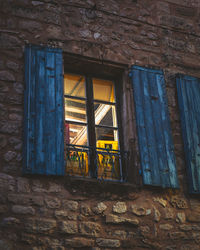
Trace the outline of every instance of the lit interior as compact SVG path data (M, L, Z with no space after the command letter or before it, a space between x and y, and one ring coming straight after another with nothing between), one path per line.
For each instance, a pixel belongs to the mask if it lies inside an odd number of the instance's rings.
M86 85L84 76L78 75L66 74L64 78L64 93L69 97L65 97L65 139L67 144L70 144L84 146L88 146L88 136L87 125L90 121L87 120L87 116L86 103L87 99L86 94ZM96 143L97 148L103 148L111 150L118 150L118 136L114 89L114 85L112 81L97 79L92 79L93 85L94 110ZM72 175L74 173L80 175L88 175L88 157L87 153L80 153L75 151L70 153L68 166L68 170L70 169ZM106 168L114 166L111 162L115 161L115 169L118 164L116 158L117 157L110 157L108 163L108 157L104 157L100 155L98 157L98 175L107 178L104 173L105 165L106 163ZM80 166L84 165L84 169L82 173ZM119 174L117 170L116 179Z

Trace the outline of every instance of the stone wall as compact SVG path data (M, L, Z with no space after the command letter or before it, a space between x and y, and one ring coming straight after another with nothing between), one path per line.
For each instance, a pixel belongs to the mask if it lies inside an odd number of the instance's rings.
M90 0L43 0L39 1L21 0L0 1L0 136L0 249L104 249L156 249L177 250L199 249L200 237L200 204L199 197L189 195L186 174L175 83L175 73L182 73L200 77L200 5L198 0ZM138 185L134 185L137 181L127 184L117 184L101 183L94 181L78 180L68 177L22 176L22 135L24 76L24 47L26 43L49 45L62 48L65 53L72 53L100 60L102 62L111 61L129 66L135 64L149 67L162 68L165 74L171 122L180 186L180 190L164 190ZM135 132L134 111L130 80L124 74L124 102L123 107L126 111L123 119L125 143L128 149L136 148L135 154L137 155L137 137ZM137 159L132 169L139 164Z

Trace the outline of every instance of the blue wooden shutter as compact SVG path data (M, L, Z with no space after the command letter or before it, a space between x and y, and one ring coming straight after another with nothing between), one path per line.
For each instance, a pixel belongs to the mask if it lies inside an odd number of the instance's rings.
M149 185L166 187L179 188L176 170L175 155L174 157L173 144L171 134L167 100L165 86L163 71L149 69L137 66L132 66L132 79L136 114L136 118L138 137L140 154L142 170L143 182L145 185Z
M176 80L177 86L178 99L181 117L181 123L183 135L184 147L188 174L189 186L190 193L200 193L200 80L194 77L179 75Z
M26 83L24 109L25 109L24 120L24 153L23 157L24 161L23 166L24 173L55 175L64 175L64 148L63 129L64 125L63 92L63 83L62 52L60 49L56 49L29 45L25 49L25 81Z

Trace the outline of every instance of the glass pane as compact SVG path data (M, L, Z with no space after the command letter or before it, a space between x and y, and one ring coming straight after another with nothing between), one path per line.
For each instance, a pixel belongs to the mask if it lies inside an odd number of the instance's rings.
M67 148L66 163L66 173L77 176L89 176L88 165L89 151L87 150L82 150L79 148L69 148L68 150Z
M97 128L97 126L95 130L96 132L96 146L102 148L118 150L118 131L113 129L103 128Z
M65 140L67 144L84 145L88 145L87 134L87 126L82 125L72 124L66 122L65 125Z
M117 136L117 130L100 128L96 128L96 135L97 143L96 141L97 147L97 158L96 156L97 162L97 168L98 178L102 179L119 180L121 179L120 164L120 153L117 151L112 151L114 150L118 150L119 148Z
M79 122L87 122L86 111L86 102L82 100L75 99L65 98L65 120Z
M84 76L79 75L67 74L65 75L64 76L64 93L67 95L75 96L80 97L85 97L85 80Z
M114 91L114 83L111 81L104 80L98 79L93 79L93 93L94 99L99 100L101 100L111 102L115 102Z
M94 104L95 116L95 125L102 125L106 126L117 127L116 110L114 105L111 105L103 104L95 102Z
M120 162L120 154L115 152L115 153L111 151L112 152L97 151L97 166L98 172L97 170L98 178L101 179L119 180L121 179Z

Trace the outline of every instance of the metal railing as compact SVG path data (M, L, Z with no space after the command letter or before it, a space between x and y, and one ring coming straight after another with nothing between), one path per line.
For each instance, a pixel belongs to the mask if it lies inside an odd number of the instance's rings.
M118 181L122 182L126 181L129 163L129 153L126 151L121 151L112 149L100 148L94 148L86 146L70 144L67 144L66 157L66 173L69 175L87 177L93 176L100 180Z

